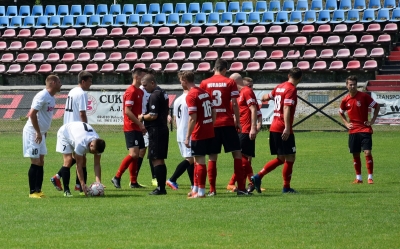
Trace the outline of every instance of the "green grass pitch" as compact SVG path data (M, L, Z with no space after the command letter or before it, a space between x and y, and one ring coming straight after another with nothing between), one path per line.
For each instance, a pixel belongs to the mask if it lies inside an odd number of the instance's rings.
M400 130L387 132L377 131L373 136L373 153L375 165L375 184L353 185L354 173L351 156L347 148L347 132L296 132L297 156L292 179L292 186L300 193L283 195L281 191L282 185L281 167L264 177L262 185L267 191L250 197L239 197L224 190L233 171L233 161L230 154L221 154L218 162L217 197L189 200L185 197L190 187L186 172L178 181L181 189L174 191L167 189L167 196L147 196L152 189L148 162L144 162L138 180L149 188L138 190L128 188L129 177L127 171L122 178L122 189L115 189L110 182L126 152L123 132L98 132L108 143L102 161L102 179L107 188L105 198L87 198L76 195L72 198L64 198L61 192L55 190L49 180L60 168L62 161L61 155L55 152L55 133L51 132L48 137L49 153L45 159L45 173L43 189L47 199L29 199L27 173L30 164L29 159L22 157L21 135L14 133L1 133L0 157L0 248L236 248L400 248L399 152ZM259 171L267 160L271 159L268 146L268 131L263 131L258 135L256 156L252 164L255 172ZM176 166L182 159L175 141L176 133L171 131L169 154L167 161L168 177L172 174ZM93 182L92 156L88 155L89 183ZM364 157L362 157L364 181L367 176ZM72 174L71 187L76 177Z

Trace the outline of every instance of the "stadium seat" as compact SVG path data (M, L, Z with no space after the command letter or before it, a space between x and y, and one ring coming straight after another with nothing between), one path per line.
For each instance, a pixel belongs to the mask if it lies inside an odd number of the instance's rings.
M293 62L289 61L283 61L280 65L278 69L278 71L287 71L291 69L292 67L293 69Z
M70 46L70 49L79 50L83 49L83 42L80 40L76 40L72 41L72 42Z
M386 34L382 34L380 35L379 35L376 41L376 43L380 44L381 43L389 43L391 42L391 38L390 35Z
M142 33L141 31L140 36L153 36L155 33L155 31L153 27L145 27L142 29Z
M378 66L377 61L373 60L369 60L365 61L365 62L362 69L365 70L377 70L378 68Z
M19 41L13 41L10 43L10 47L9 45L8 50L21 50L22 48L22 43Z
M338 70L342 70L344 66L342 61L332 61L329 67L329 70L333 70L331 71L336 70L334 71Z
M216 51L208 51L205 56L204 59L204 60L208 60L213 61L217 59L218 58L219 58L218 52Z
M297 36L294 41L293 44L295 46L305 46L307 43L307 38L304 36Z
M183 48L193 48L194 46L194 42L192 38L186 38L182 40L180 46L178 47Z
M249 60L251 58L251 54L250 51L246 50L241 50L243 51L239 51L239 53L237 55L236 59L241 61L245 60Z
M129 27L126 32L125 35L126 37L137 36L139 35L139 31L137 27Z
M340 43L340 37L336 35L332 35L328 37L326 43L326 45L336 45Z
M363 32L364 32L364 25L359 23L355 23L355 25L354 23L350 29L350 33Z
M186 57L185 52L181 51L178 51L174 52L174 53L171 59L173 61L181 61L185 60Z
M272 25L268 31L268 34L281 34L283 32L282 27L281 25L273 25L273 27Z
M145 39L139 39L135 40L132 46L132 48L144 48L146 47L146 43Z
M261 42L260 45L262 47L270 47L274 46L275 42L273 37L264 37Z
M215 5L214 12L217 13L221 14L227 12L227 7L225 2L216 2Z
M157 36L166 36L170 35L170 28L168 27L160 27L157 32L156 35Z
M161 13L160 8L160 7L159 3L151 3L150 2L149 7L147 14L151 14L151 15L155 16Z
M235 26L239 26L242 25L247 22L247 13L242 12L238 12L237 14L236 12L234 23L233 21L231 25Z
M297 1L296 7L296 11L299 11L304 13L304 12L309 10L308 1L302 0L298 0L300 1Z
M177 13L171 13L173 14L169 14L167 20L165 24L167 26L174 26L179 24L179 14Z
M299 68L303 71L309 71L310 69L310 65L309 61L300 61L297 63L297 67Z
M44 61L49 62L58 62L60 60L60 56L59 53L50 53L49 55L48 53L47 59Z
M98 15L93 15L89 16L89 17L87 25L85 25L86 27L91 28L96 27L101 24L100 16Z
M125 26L127 23L127 19L125 14L120 14L115 17L115 23L111 26L115 27L120 26Z
M96 10L96 15L103 16L108 14L108 8L106 4L98 4Z
M306 25L308 24L312 24L316 22L317 20L316 15L316 11L312 10L307 10L309 11L306 11L302 22L301 23Z
M110 7L110 11L108 13L113 15L116 16L121 14L121 5L119 4L112 4Z
M129 14L128 20L125 25L126 26L135 26L139 24L140 22L140 16L137 14L131 14L130 16Z
M72 73L80 73L83 69L83 68L82 64L72 64L69 71L67 72Z
M36 73L37 69L35 64L27 64L22 71L22 73L26 73L27 74L32 73Z
M113 61L115 62L122 61L122 56L121 52L112 52L109 56L108 61ZM136 52L129 52L126 56L125 58L127 58L131 56L132 55L127 55L130 53L134 53L136 56L135 62L137 60L137 56ZM129 61L127 60L126 60L124 61Z
M155 61L168 61L170 59L169 54L167 51L162 51L158 53L155 59ZM201 54L200 55L201 57Z
M78 36L81 37L91 37L92 35L92 29L88 28L83 28L80 32Z
M218 34L218 30L217 27L213 26L210 26L206 27L206 28L203 34L203 35L208 36L213 36Z
M346 11L350 11L348 10L352 9L352 1L350 0L341 0L339 5L338 10Z
M233 72L242 72L244 69L243 63L241 62L233 62L230 66L228 70L228 71Z
M295 11L295 8L294 1L290 0L285 0L283 3L282 7L282 11L285 11L291 13L289 12Z
M307 49L309 50L305 50L303 55L302 59L309 60L311 60L316 59L317 55L317 53L315 49Z
M257 12L252 12L250 13L249 14L247 20L244 24L249 26L258 24L260 21L260 14Z
M243 45L242 40L242 38L238 37L234 37L232 38L231 38L227 46L230 47L239 47Z
M95 9L94 5L88 4L86 4L83 9L83 15L89 16L94 15L95 15Z
M37 17L39 16L43 16L43 6L41 5L33 5L32 10L31 16Z
M98 40L89 40L86 45L84 49L87 49L92 50L99 49L99 44ZM106 40L102 43L105 44L103 43L109 40L107 40ZM100 49L102 49L101 47Z
M288 16L288 12L286 11L281 11L277 13L275 21L272 23L275 25L281 25L286 24L289 20Z
M142 53L142 54L139 60L142 61L152 61L154 58L153 52L146 52Z
M385 22L389 21L390 17L389 13L389 9L379 9L377 15L377 19L376 17L375 22Z
M244 45L246 47L254 47L258 46L259 42L258 44L258 38L256 37L250 37L246 38Z
M207 26L214 26L218 24L219 22L219 14L217 13L211 13L208 15L207 22L204 24Z
M3 38L15 38L16 36L16 31L13 29L6 29L3 34L2 37Z
M354 58L363 58L367 57L367 49L365 48L357 48L354 50L353 57Z
M310 34L315 32L315 29L313 25L307 24L309 25L305 25L303 26L301 31L300 32L300 33L305 34Z
M300 51L298 50L289 50L285 58L291 60L296 60L300 58Z
M204 13L209 14L213 13L213 3L211 2L203 2L201 8L201 12Z
M384 49L382 48L373 48L370 53L369 57L374 58L384 57L385 55Z
M62 16L60 17L67 16L69 15L69 9L68 5L59 5L58 8L57 15Z
M356 44L357 42L357 37L354 35L348 35L344 37L343 44L352 45L352 44Z
M226 12L236 13L240 11L240 5L238 1L229 1L228 7L228 11Z
M196 47L209 47L210 45L210 40L207 38L200 38L197 42Z
M383 7L383 9L387 9L390 10L396 8L396 0L384 0Z
M172 39L167 39L164 45L164 48L168 48L168 49L172 48L176 48L178 47L178 43L176 38L175 40L174 38Z
M362 17L360 21L362 23L367 23L374 22L375 20L375 10L371 9L367 9L363 11Z
M87 65L85 71L93 73L96 72L98 72L98 65L95 63L91 63Z
M161 72L162 70L162 64L160 63L151 63L149 67L151 69L152 69L157 72Z
M111 63L106 63L104 64L103 64L100 70L101 73L106 73L115 71L114 70L114 65Z
M244 1L243 3L242 1L241 10L239 11L243 12L247 12L250 13L254 11L254 10L253 2L251 1Z
M11 74L16 74L21 72L21 66L18 64L14 64L10 65L10 66L6 73Z
M121 39L118 43L116 47L114 48L121 49L127 49L131 47L129 39Z
M76 17L82 15L82 6L80 5L72 5L69 13L71 14L69 15L72 15Z
M83 52L79 54L76 60L78 62L86 62L90 61L91 55L90 57L90 53L86 52Z
M251 33L252 34L262 34L266 33L266 29L265 26L260 26L258 25L254 27Z
M23 25L19 28L24 29L29 29L34 27L35 25L35 17L33 16L26 16L23 20Z
M146 67L147 66L143 63L135 63L133 66L132 71L136 68L141 68L145 69Z
M357 60L354 60L350 61L347 63L346 70L359 70L361 66L359 61Z
M235 59L235 55L233 51L230 50L226 51L228 50L224 51L223 52L221 56L221 59L226 60L233 60Z
M154 26L161 26L166 24L167 23L166 14L162 13L160 13L156 15L153 23L151 24Z
M338 6L338 4L336 0L326 0L325 6L324 10L328 10L330 12L335 12L333 11L337 10Z
M72 26L75 28L81 28L87 26L87 21L88 23L87 17L84 15L79 15L81 16L77 16L76 19L75 24Z
M276 62L265 62L262 69L260 70L265 71L273 71L277 70L277 67Z
M202 56L201 52L199 51L194 51L190 52L190 53L187 59L188 61L201 60Z
M218 26L224 26L231 25L233 22L233 16L231 12L225 12L221 14L221 19L219 23L218 22Z
M384 28L383 31L384 32L392 32L396 33L398 32L398 28L396 23L387 23Z
M309 45L322 45L324 41L323 42L323 37L321 36L315 36L311 37L311 39L309 43Z
M35 50L37 49L37 45L36 41L30 41L26 42L24 47L23 50Z
M14 57L13 53L4 53L1 58L0 61L3 63L7 63L12 62L14 61Z
M333 32L334 33L346 33L348 29L346 24L338 24L336 25L335 26Z
M337 24L341 23L345 21L345 11L343 10L335 10L333 13L332 19L330 21L331 24Z
M6 72L6 68L5 65L0 64L0 73L2 74Z
M18 10L17 6L12 5L8 5L10 6L7 6L7 8L5 16L12 17L18 16Z
M346 48L341 48L343 49L340 49L337 51L336 58L345 59L350 57L350 50Z
M141 18L140 22L139 22L138 26L148 26L153 25L153 18L151 14L144 14Z
M220 31L219 35L230 35L234 33L233 27L231 26L223 26Z
M258 71L260 70L260 66L259 62L249 62L246 67L245 71Z
M118 73L123 72L129 72L130 70L130 65L127 63L122 63L118 64L118 65L115 71L116 72Z
M204 13L197 13L195 16L195 18L192 24L194 26L200 26L205 25L205 24L207 21L206 14Z
M370 0L368 5L368 9L374 10L378 10L381 9L381 4L380 0Z
M202 62L200 63L199 63L197 68L196 71L197 72L209 72L211 69L210 63L206 62Z
M191 62L187 62L183 63L180 69L180 71L194 71L195 68L193 63Z
M113 26L114 24L114 18L112 14L108 14L104 15L101 19L101 23L97 26L104 27Z
M69 38L76 37L77 35L77 30L73 28L65 30L65 32L63 36L64 37Z
M26 53L19 53L16 58L15 62L22 63L28 62L29 60L29 55Z
M102 44L99 48L100 49L108 50L114 48L115 46L114 40L110 40L112 39L108 40L104 40Z
M73 62L75 60L75 56L74 53L65 53L61 59L60 61L63 62Z
M201 35L202 33L202 28L198 26L194 27L191 27L189 30L188 35L192 36L197 35Z
M9 24L9 18L5 16L0 16L0 29L8 28Z
M287 24L291 25L295 25L297 28L297 24L303 21L302 14L302 12L300 11L292 11L290 15L290 17L287 23Z
M256 50L253 56L253 60L263 60L267 59L268 55L267 56L267 51L263 50L258 50L257 52Z
M358 23L360 21L359 16L359 11L355 9L353 9L348 11L347 18L344 22L347 23Z
M291 42L289 37L282 36L280 37L279 37L277 42L276 45L279 46L288 46L292 43Z
M374 42L374 38L373 35L363 35L360 40L359 43L362 44L370 44Z
M22 18L18 16L13 16L11 19L10 23L8 27L8 28L12 29L16 28L20 28L22 25Z
M52 66L49 64L41 64L39 68L38 73L48 73L52 72Z
M48 35L48 37L53 38L57 38L62 36L62 33L60 29L54 28L56 29L51 29Z
M314 23L319 24L325 24L330 22L330 11L328 10L321 10L319 13L317 21ZM335 3L336 5L336 0Z
M52 16L49 18L49 22L47 26L45 27L49 29L59 27L61 24L61 17L57 15L56 16Z
M330 33L331 31L331 26L328 24L321 24L323 25L319 25L317 31L317 33Z
M161 39L154 39L150 40L150 41L148 45L148 48L160 48L162 47L162 43Z
M326 61L316 61L313 66L312 69L312 71L316 71L325 70L327 69L327 65Z
M44 60L44 54L42 53L34 53L32 56L32 57L29 62L37 63L45 61Z
M311 3L310 10L312 10L318 12L323 10L324 8L323 9L323 4L321 0L312 0Z
M106 60L106 54L103 52L98 52L96 53L95 53L92 60L90 61L96 61L101 62ZM78 57L78 59L77 62L79 59Z
M165 67L164 72L177 72L179 69L178 64L173 62L169 62L171 63L167 63Z
M333 58L334 54L332 49L323 49L320 54L319 58L322 59L326 59Z
M172 33L172 36L182 36L186 35L186 31L185 27L183 27L177 26L179 27L175 27Z
M193 22L193 14L189 13L185 13L182 15L181 22L177 25L182 26L187 26L192 24Z
M269 59L274 60L276 59L277 60L283 59L284 55L282 50L273 50L270 55Z
M54 67L56 68L52 71L55 73L65 73L69 70L68 69L66 64L58 64Z
M122 11L122 14L129 15L134 14L134 8L133 4L124 4Z
M281 11L281 6L280 1L270 1L269 4L268 11L271 12L276 13L280 11Z
M106 28L97 28L93 36L96 37L104 37L108 35L108 32Z

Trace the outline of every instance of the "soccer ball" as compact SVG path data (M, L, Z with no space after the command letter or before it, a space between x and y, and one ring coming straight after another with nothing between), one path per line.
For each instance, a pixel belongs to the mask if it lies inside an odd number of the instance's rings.
M103 184L96 182L92 184L91 184L88 190L88 195L93 196L104 196L104 188Z

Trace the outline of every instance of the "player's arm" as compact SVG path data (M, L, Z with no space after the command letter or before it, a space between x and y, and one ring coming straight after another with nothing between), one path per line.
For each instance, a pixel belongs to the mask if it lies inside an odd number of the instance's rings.
M290 127L291 123L290 116L292 106L286 105L283 107L283 111L285 128L282 135L282 140L285 141L289 138L290 132Z
M101 183L101 162L100 164L101 159L101 155L94 154L94 169L96 181L97 182Z
M38 120L37 116L38 110L32 108L29 113L29 116L31 120L31 122L36 132L36 136L35 141L36 143L40 144L42 140L42 136L38 122Z
M345 114L345 111L341 109L339 111L340 118L341 116L342 121L344 124L348 129L352 129L353 127L352 128L352 123L349 123Z
M261 111L257 108L257 133L260 132L262 125L262 115Z
M80 111L79 113L81 121L85 123L88 123L86 112L87 111Z
M377 117L379 113L380 109L380 108L379 104L376 104L374 108L373 116L369 122L367 121L366 125L370 126L374 124Z
M249 135L250 140L254 140L256 138L257 130L257 107L255 105L251 105L249 108L251 112L251 127Z
M272 99L269 93L265 94L264 94L261 99L262 102L266 102Z
M131 109L131 106L125 106L125 110L124 111L125 115L127 115L129 119L135 123L135 124L139 126L140 130L144 133L148 132L147 131L144 126L142 122L140 122L140 121L134 114Z
M139 115L139 119L142 121L152 121L156 120L158 116L159 104L159 99L153 93L149 98L148 102L148 106L154 106L155 108L150 109L152 110L146 110L150 112L146 114Z
M197 119L197 113L191 113L190 115L189 113L188 128L187 133L185 139L185 146L188 148L190 148L190 143L189 145L190 137L194 129Z
M86 183L84 179L83 166L85 165L83 165L85 161L84 155L79 155L75 153L76 166L77 170L77 175L81 185L83 192L84 190L85 195L87 195L87 190Z
M238 132L240 133L241 131L240 118L239 113L239 109L236 97L231 99L232 103L232 107L234 112L235 118L235 126Z

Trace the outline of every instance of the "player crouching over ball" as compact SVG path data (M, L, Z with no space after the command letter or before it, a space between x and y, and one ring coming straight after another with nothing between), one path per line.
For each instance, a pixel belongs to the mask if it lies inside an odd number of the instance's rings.
M64 197L72 197L69 186L70 176L70 170L73 160L72 153L74 153L76 162L78 177L83 191L87 197L89 188L86 185L87 179L85 179L82 168L86 166L85 154L88 153L94 154L94 166L95 180L97 183L101 183L101 166L100 162L101 158L101 153L103 153L106 145L104 140L100 139L93 127L86 123L82 122L71 122L60 127L57 134L57 140L56 151L63 154L63 158L62 177L64 189Z

